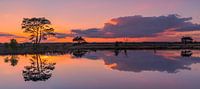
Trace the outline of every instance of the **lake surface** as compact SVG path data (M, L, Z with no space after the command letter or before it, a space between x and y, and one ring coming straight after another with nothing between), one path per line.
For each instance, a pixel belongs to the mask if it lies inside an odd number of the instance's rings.
M200 51L196 50L189 51L175 50L136 50L117 50L89 52L80 50L71 53L62 55L54 54L41 55L37 54L33 55L8 55L0 56L0 85L1 89L200 89Z

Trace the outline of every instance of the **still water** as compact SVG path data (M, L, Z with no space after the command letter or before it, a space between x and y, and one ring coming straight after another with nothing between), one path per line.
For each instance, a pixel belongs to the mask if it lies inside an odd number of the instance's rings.
M151 50L120 50L115 51L109 50L111 51L94 51L96 52L79 51L73 52L69 54L57 55L59 54L51 54L41 55L37 54L33 55L8 55L0 56L0 89L200 89L200 51L196 50L191 51L171 50L164 50L166 51L158 50L157 51Z

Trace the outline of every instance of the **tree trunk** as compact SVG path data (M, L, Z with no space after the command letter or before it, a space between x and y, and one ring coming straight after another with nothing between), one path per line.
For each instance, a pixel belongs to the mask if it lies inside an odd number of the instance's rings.
M39 60L39 56L38 55L34 56L36 57L37 64L37 68L39 72L40 71Z
M36 35L36 44L38 44L39 32L39 28L37 28Z
M42 31L40 29L39 38L39 42L37 43L40 43L42 39Z

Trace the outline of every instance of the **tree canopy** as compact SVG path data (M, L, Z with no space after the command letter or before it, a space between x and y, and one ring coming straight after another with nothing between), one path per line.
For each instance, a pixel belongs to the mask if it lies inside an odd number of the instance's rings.
M86 41L83 37L79 36L73 38L73 42L82 43L86 42Z
M51 26L51 22L47 19L43 17L41 18L37 18L33 17L35 18L24 18L22 22L22 29L24 30L24 34L25 33L31 34L30 35L29 41L30 40L35 43L37 44L41 42L43 40L48 40L46 39L50 36L54 36L55 35L54 30L53 26L52 28Z

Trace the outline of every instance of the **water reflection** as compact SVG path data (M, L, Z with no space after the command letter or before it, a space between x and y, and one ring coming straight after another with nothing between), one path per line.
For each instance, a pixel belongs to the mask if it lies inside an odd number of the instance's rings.
M72 59L81 58L86 58L89 60L103 60L106 66L113 70L124 71L126 71L138 73L146 71L156 71L170 73L177 73L181 71L182 70L192 70L191 65L196 63L200 63L200 58L195 55L200 55L197 53L200 53L199 51L183 50L179 51L175 50L162 51L158 50L147 50L149 51L141 50L119 50L121 49L111 50L100 51L82 50L78 49L76 50L72 50L67 53L72 55ZM31 57L29 66L24 66L24 68L22 72L23 77L25 81L45 81L52 77L52 72L55 68L56 63L53 63L49 62L48 58L41 57L43 56L39 54L36 54ZM4 59L5 63L11 63L11 66L16 66L18 62L19 58L17 55L10 55L12 56L8 56ZM57 52L55 56L59 57L59 53L58 55ZM66 55L64 54L60 54L61 55Z
M199 57L192 57L193 52L190 50L182 50L181 52L176 50L161 51L157 50L147 51L138 51L124 50L118 49L111 51L113 50L101 51L95 51L78 49L76 50L69 51L70 54L73 55L74 58L86 58L92 60L103 60L107 66L114 70L125 71L137 72L150 71L155 71L171 73L177 73L181 71L182 70L191 70L190 64L191 65L196 63L200 63ZM179 55L169 55L166 53L170 52L173 54L181 54L181 56ZM171 60L172 56L175 60ZM183 58L185 57L191 57L189 58ZM130 54L130 56L127 55Z
M193 53L192 52L191 50L182 50L181 52L181 56L184 57L191 57Z
M57 89L117 89L175 89L199 89L198 81L200 81L200 78L198 78L200 71L200 50L123 50L117 49L119 50L99 50L95 51L85 50L72 50L65 54L61 53L48 53L45 55L38 54L23 56L25 55L20 55L0 56L3 60L0 63L0 71L1 69L0 78L5 81L0 82L2 89L48 89L52 88ZM184 55L192 52L192 55L185 57ZM23 82L25 81L31 81L29 82ZM40 81L46 81L44 82L38 82ZM14 68L11 66L15 65Z
M57 63L49 63L47 59L45 59L41 58L41 55L37 54L31 57L33 58L31 60L30 58L31 64L28 66L23 67L25 68L22 73L23 76L25 81L45 81L49 79L52 75L52 72L55 68L55 64Z
M10 55L12 56L7 56L4 60L5 63L10 63L12 67L13 66L16 66L18 62L19 57L16 55Z
M114 51L115 56L117 56L123 51L125 56L128 56L127 50L126 49L124 50L117 49L115 50Z
M90 52L88 50L76 49L77 50L73 50L69 51L70 54L77 58L81 58L82 57L88 52Z
M96 53L90 53L85 55L84 57L89 59L96 60L102 60L106 63L104 64L110 67L110 68L114 70L127 71L137 72L150 71L155 71L171 73L176 73L180 71L181 70L191 70L190 64L191 65L195 63L200 63L200 59L198 57L184 58L185 56L190 57L188 56L192 56L192 51L181 51L181 56L178 55L174 56L177 59L173 60L165 56L171 56L169 55L165 55L165 53L164 53L161 55L160 55L158 50L156 53L158 54L154 54L156 52L149 51L128 51L128 53L126 49L123 54L122 50L115 50L114 53L115 56L113 56L111 52L105 51L99 51ZM179 51L170 51L174 54L179 53ZM127 57L127 53L131 55ZM182 56L184 57L181 57ZM111 65L113 66L110 66Z

